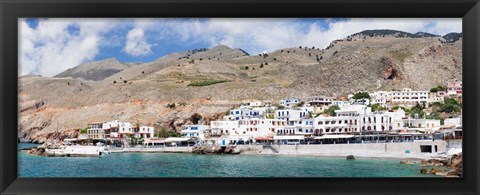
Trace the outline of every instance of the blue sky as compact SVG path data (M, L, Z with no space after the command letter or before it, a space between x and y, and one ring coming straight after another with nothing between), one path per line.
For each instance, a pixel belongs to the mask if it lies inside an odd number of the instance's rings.
M29 19L19 19L19 54L20 68L19 75L32 74L38 74L46 76L52 76L82 63L114 57L123 62L149 62L169 53L198 48L208 48L221 44L236 48L241 48L254 55L263 52L268 52L281 48L303 46L325 48L332 41L363 30L374 29L388 29L399 30L414 33L419 31L442 35L451 32L461 32L461 19L385 19L337 18L267 19L211 19L205 18L201 19L193 18L147 19Z

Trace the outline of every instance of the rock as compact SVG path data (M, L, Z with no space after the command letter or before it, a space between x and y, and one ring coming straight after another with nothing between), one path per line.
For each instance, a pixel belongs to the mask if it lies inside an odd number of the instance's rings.
M455 168L459 166L462 162L463 161L463 157L462 153L457 154L459 155L453 155L451 159L450 164L449 166L453 168Z
M355 160L355 157L353 155L349 155L345 158L348 160Z
M421 168L420 173L423 174L427 174L427 169L425 168Z
M402 160L401 159L400 164L416 164L414 162L407 160Z
M440 173L438 174L443 173L443 171L439 169L433 168L432 168L429 173L431 174L435 174Z

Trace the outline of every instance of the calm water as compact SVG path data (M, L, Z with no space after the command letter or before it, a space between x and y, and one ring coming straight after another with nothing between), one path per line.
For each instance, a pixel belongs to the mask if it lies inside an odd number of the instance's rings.
M419 165L400 165L399 160L383 159L359 159L351 161L343 158L296 156L234 155L204 155L182 154L142 153L116 153L100 157L49 157L33 156L19 150L19 177L26 177L423 177L431 175L421 175ZM20 144L20 148L33 146L28 144Z

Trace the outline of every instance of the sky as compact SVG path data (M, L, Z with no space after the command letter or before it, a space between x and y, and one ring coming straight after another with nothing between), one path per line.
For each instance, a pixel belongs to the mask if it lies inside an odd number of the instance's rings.
M398 30L412 33L421 32L426 32L439 35L444 35L451 32L462 32L462 18L427 19L429 18L408 19L356 18L296 18L276 19L263 18L259 19L223 18L180 18L106 19L87 19L83 18L75 19L21 18L19 22L19 75L36 74L44 76L53 76L82 63L101 60L113 57L122 62L148 62L173 52L183 51L198 48L210 48L220 44L235 48L240 48L253 55L264 52L268 52L283 48L303 46L310 47L325 48L333 41L364 30L379 29L387 29Z

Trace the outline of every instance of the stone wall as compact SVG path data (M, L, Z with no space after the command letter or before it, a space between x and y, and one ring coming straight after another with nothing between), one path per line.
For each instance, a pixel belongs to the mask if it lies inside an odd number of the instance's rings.
M334 144L312 145L272 145L273 150L269 148L264 148L259 145L245 145L237 146L237 149L241 150L243 154L277 154L300 155L336 156L343 156L352 155L360 157L377 157L400 158L429 158L443 152L447 152L447 142L442 140L436 141L403 142L395 143L379 143L357 144ZM431 147L432 153L421 152L420 146ZM437 146L437 150L435 153L435 146Z

